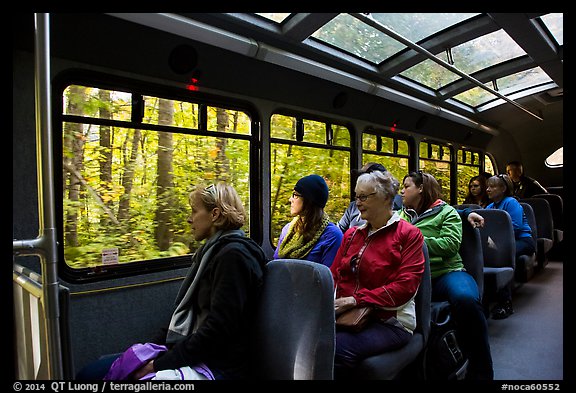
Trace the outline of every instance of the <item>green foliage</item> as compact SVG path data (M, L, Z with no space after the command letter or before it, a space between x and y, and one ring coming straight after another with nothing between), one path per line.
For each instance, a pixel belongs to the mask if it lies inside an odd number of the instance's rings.
M304 120L304 141L318 144L318 147L307 147L291 144L295 139L296 129L294 117L279 115L273 115L271 122L271 135L277 138L285 139L286 143L271 143L271 198L272 244L276 245L283 226L291 221L289 198L297 181L302 177L312 174L317 174L323 176L329 188L329 198L325 210L332 222L337 222L350 202L350 152L346 151L331 149L326 145L326 124L308 120ZM349 132L344 126L332 126L335 144L349 146L350 137Z
M142 129L96 125L88 120L84 123L63 123L63 146L64 178L63 199L65 260L73 269L102 265L102 251L118 248L119 264L188 254L200 246L192 237L187 220L190 214L188 197L193 188L224 180L236 188L248 212L250 204L250 142L236 136L251 134L251 121L246 113L215 107L207 107L207 130L230 134L224 138L213 135L196 135L189 131L199 128L199 104L167 100L146 96ZM349 130L344 126L303 119L305 145L296 142L296 118L275 114L271 120L271 137L276 139L271 145L270 177L271 181L271 243L276 246L282 227L291 220L289 199L295 184L301 177L315 173L324 177L329 187L329 199L325 210L333 223L338 221L350 202L350 180L351 138ZM129 121L131 117L131 94L78 86L70 86L65 93L65 113L88 117ZM364 134L362 162L381 162L400 182L408 172L408 142ZM441 184L447 198L450 184L449 156L442 157L442 151L435 146L430 159L421 156L421 169L432 173ZM463 199L469 178L480 170L476 165L459 165L458 200ZM159 132L151 129L146 124L160 124L183 128L183 133L174 133L166 146L159 146ZM159 162L159 152L168 153L170 186L161 190L158 186L159 172L163 170ZM166 236L169 245L161 249L159 236ZM167 218L160 218L159 211L168 212ZM157 230L161 227L169 229L160 235ZM248 233L250 216L244 228Z
M111 127L110 147L102 147L99 125L86 125L82 127L69 127L73 132L64 133L64 141L82 141L82 144L64 143L63 156L65 162L72 162L81 179L69 173L64 190L64 200L65 239L64 246L66 263L74 268L96 266L102 264L102 250L118 247L120 263L187 254L199 246L192 238L187 220L190 213L188 195L197 185L223 180L235 186L246 206L249 207L249 142L244 140L183 134L173 134L172 171L173 184L163 198L172 202L169 208L170 216L171 242L166 252L159 249L155 232L158 224L155 220L155 214L159 207L167 208L157 198L158 158L158 132L150 130L140 130L141 137L137 145L131 145L136 129ZM118 94L124 101L120 102L118 96L114 102L98 103L98 95L90 88L75 89L69 88L67 96L87 117L98 116L98 108L125 107L126 94ZM197 126L197 105L173 101L173 122L183 126ZM163 115L159 111L158 99L147 97L144 122L157 124ZM231 119L241 122L227 124L223 128L234 134L236 126L245 134L250 128L249 118L244 114L238 116L232 111L223 111ZM111 179L105 182L100 164L107 156L111 156ZM121 200L129 200L127 217L120 218ZM117 112L111 116L123 120L129 119L130 112L122 112L121 117ZM216 111L214 107L211 128L217 129ZM128 176L132 176L131 189L127 190L125 181ZM71 192L75 183L80 190L78 198Z

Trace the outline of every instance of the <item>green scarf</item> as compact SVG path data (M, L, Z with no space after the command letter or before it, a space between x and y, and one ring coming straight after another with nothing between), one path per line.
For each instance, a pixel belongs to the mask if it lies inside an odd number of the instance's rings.
M303 236L297 233L294 227L299 217L294 218L289 225L287 233L281 243L278 252L278 256L281 258L292 259L303 259L312 249L316 244L322 234L329 223L329 216L324 212L321 223L311 240L306 243L305 244Z

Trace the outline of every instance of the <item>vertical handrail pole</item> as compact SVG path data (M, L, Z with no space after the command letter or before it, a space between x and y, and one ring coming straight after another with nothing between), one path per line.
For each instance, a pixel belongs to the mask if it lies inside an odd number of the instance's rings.
M63 371L60 335L58 290L59 284L57 267L58 261L55 211L53 143L51 98L50 55L50 35L49 14L43 14L35 13L35 97L36 137L38 173L38 191L40 239L42 268L43 299L45 308L48 337L47 337L49 356L49 374L51 379L63 379Z

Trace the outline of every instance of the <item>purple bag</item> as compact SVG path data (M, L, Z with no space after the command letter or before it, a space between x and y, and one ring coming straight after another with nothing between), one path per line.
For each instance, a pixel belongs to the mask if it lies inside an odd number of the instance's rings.
M150 343L142 344L138 343L131 346L113 362L108 372L102 380L127 380L132 373L143 366L150 360L156 358L158 354L167 350L167 346ZM210 369L202 363L190 368L210 380L215 379ZM190 371L185 370L189 367L182 367L182 368L174 370L177 377L168 379L190 379ZM157 373L153 372L148 374L141 378L141 380L148 380L155 377Z
M144 343L146 344L137 343L128 348L122 355L113 362L108 372L104 377L103 380L125 380L136 370L140 368L150 360L156 358L159 353L167 350L167 346L150 343ZM151 379L154 375L150 373L150 378L147 376L141 379Z

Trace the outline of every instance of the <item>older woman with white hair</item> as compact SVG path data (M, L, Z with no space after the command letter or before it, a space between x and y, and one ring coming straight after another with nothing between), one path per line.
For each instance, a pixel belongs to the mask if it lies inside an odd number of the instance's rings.
M335 310L337 316L353 308L368 306L373 309L371 319L361 331L343 330L337 326L335 360L335 378L345 378L352 368L365 358L399 348L407 344L416 325L415 307L414 298L421 281L424 270L423 237L419 229L399 217L398 213L392 210L394 197L398 190L398 181L388 172L376 171L360 175L355 186L356 202L362 219L366 221L363 225L350 228L344 233L344 237L331 268L336 289Z

